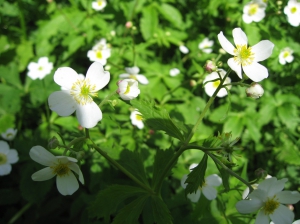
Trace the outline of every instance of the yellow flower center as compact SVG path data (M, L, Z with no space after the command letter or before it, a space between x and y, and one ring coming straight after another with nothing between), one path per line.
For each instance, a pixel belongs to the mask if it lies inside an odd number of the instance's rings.
M49 167L53 170L53 173L61 177L69 175L70 169L68 165L68 163L60 163L60 162L54 166Z
M5 154L1 153L0 154L0 165L8 163L7 162L7 156Z
M275 210L279 207L280 204L276 198L275 194L272 198L268 198L268 199L265 203L264 207L262 208L265 214L266 215L273 214Z
M129 75L129 79L132 79L137 80L136 75L130 74Z
M251 47L247 47L247 45L236 45L236 49L234 49L234 53L235 55L234 59L237 63L243 65L241 66L246 66L252 64L252 63L254 59L254 53L252 51Z
M283 57L286 58L290 55L290 52L286 51L283 53Z
M144 120L143 119L142 115L140 114L136 114L136 119L140 121Z
M248 13L251 17L252 16L256 14L258 10L258 6L259 8L258 4L251 4L249 8Z
M128 84L126 88L126 92L125 90L124 94L128 94L130 91L130 85Z
M96 56L98 59L102 59L103 57L101 51L97 50L96 52Z
M90 79L83 79L85 80L77 79L77 81L73 83L70 93L76 101L77 103L81 105L85 105L88 103L94 102L93 101L92 97L96 97L97 96L97 92L95 92L96 86L91 84L89 80Z
M296 13L297 11L297 7L292 7L290 10L292 14Z
M41 67L40 65L38 68L39 71L42 71L43 69L42 65Z
M214 88L217 88L219 86L220 82L220 80L213 82L212 84Z
M102 0L98 0L97 2L99 7L100 6L104 3L103 2Z

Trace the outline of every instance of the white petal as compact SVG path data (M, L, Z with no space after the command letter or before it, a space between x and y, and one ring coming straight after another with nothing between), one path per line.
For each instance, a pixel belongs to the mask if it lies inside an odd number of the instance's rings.
M247 14L243 14L242 17L243 21L248 24L252 22L253 21L252 18L253 17L251 17Z
M134 66L135 67L127 67L126 66L125 71L130 74L137 75L139 73L140 69L138 67Z
M68 173L69 174L62 177L57 176L56 180L56 184L59 192L63 195L72 195L77 189L78 191L79 186L78 182L74 174L71 171Z
M235 28L235 30L234 28L232 32L233 36L235 45L247 45L248 43L247 37L245 33L240 29L242 28Z
M230 68L234 71L235 71L239 78L242 79L242 70L241 65L235 62L234 59L235 58L229 58L227 62Z
M30 156L32 160L45 166L52 166L55 161L57 160L56 157L44 148L41 146L36 146L32 147L29 153Z
M272 196L278 193L279 192L281 192L284 188L285 183L289 180L286 178L284 178L280 180L277 180L275 184L270 186L270 187L268 191L268 196Z
M274 46L274 44L268 40L265 40L261 41L252 47L252 51L254 54L254 61L262 61L270 57L272 53Z
M294 218L294 213L287 208L287 207L280 204L278 208L275 210L273 214L270 214L270 217L275 224L291 224L293 222Z
M187 180L188 175L184 175L181 180L181 185L184 189L185 187L186 189L187 183L184 182Z
M108 71L104 71L102 64L101 64L98 62L94 62L89 68L85 77L91 81L91 83L96 85L96 91L100 90L101 89L108 84L108 83L110 79L110 74Z
M140 83L145 85L149 83L148 79L143 75L136 75L136 78Z
M217 174L213 174L205 178L205 181L207 185L212 186L220 186L222 182L222 180Z
M246 199L249 194L250 190L248 186L243 192L242 197L244 199Z
M253 81L255 82L259 82L268 77L268 72L267 68L260 64L256 62L252 62L252 64L245 66L243 66L243 70L248 77Z
M291 224L300 224L300 219L295 221Z
M75 81L79 78L77 72L71 68L69 67L60 67L62 68L58 68L54 74L54 81L59 85L67 89L71 89L72 86Z
M18 153L15 149L11 149L7 155L8 162L11 164L13 164L17 162L19 160Z
M197 203L201 195L201 191L199 189L195 192L197 193L188 194L187 197L188 198L193 202L195 203L196 201Z
M11 172L12 168L11 164L7 163L7 164L0 165L0 176L3 176L9 174Z
M130 74L123 73L125 74L120 74L119 77L122 78L130 78Z
M218 35L218 39L223 49L228 53L232 55L234 55L234 49L235 49L234 47L223 34L222 30Z
M0 153L2 153L6 155L9 153L10 148L7 142L3 141L0 141Z
M267 214L266 216L262 210L257 214L255 224L269 224L269 218Z
M69 163L69 168L74 171L74 172L78 174L79 178L79 181L83 184L84 184L84 180L83 175L79 167L76 163L71 163L70 165Z
M263 206L263 202L260 200L255 198L251 200L242 200L238 202L237 201L236 208L239 213L245 214L252 213L256 211L262 207Z
M217 190L214 188L208 185L204 187L203 186L202 191L203 193L208 200L212 200L216 198L217 196Z
M98 122L102 119L102 113L100 109L96 103L94 102L84 105L79 105L76 111L76 116L81 126L87 128L92 128L96 126Z
M48 180L52 178L56 175L50 167L45 167L47 168L44 168L32 174L31 178L33 179L31 180L38 181L43 181Z
M277 196L280 203L285 204L296 204L300 199L300 193L296 191L283 191L276 194L276 196Z
M262 201L265 201L268 195L267 192L261 189L256 189L249 194L249 198L254 199L258 199Z
M277 180L277 178L275 177L270 178L266 179L259 184L258 189L262 190L266 192L268 192L270 190L271 186L276 184Z
M73 97L70 94L68 90L63 90L65 91L58 91L54 92L49 96L48 100L49 108L57 113L61 116L68 116L72 114L76 110L77 104Z

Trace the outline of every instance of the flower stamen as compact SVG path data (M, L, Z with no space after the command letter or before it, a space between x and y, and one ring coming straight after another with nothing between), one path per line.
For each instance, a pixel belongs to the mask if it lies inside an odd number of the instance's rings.
M280 203L277 201L276 196L275 194L272 198L268 198L268 199L265 203L264 207L262 208L264 212L266 215L273 214L274 211L279 207Z
M0 165L8 163L7 162L7 156L5 154L1 153L0 154Z
M252 64L252 63L254 59L254 54L251 47L247 47L247 45L236 45L236 49L234 49L234 53L235 55L234 59L237 63L243 65L241 66L246 66Z
M89 79L82 80L78 79L77 80L77 81L73 83L70 93L78 104L83 105L85 105L89 103L92 103L93 101L92 97L96 97L97 96L97 92L95 92L96 86L91 84L90 83Z
M54 166L50 167L53 171L53 173L59 175L57 176L62 177L68 175L70 171L70 169L67 162L67 164L57 163L59 164L57 164Z

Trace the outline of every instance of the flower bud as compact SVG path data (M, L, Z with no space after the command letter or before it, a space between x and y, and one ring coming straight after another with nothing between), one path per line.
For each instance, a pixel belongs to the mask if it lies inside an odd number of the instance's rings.
M53 149L57 148L57 146L59 145L59 141L58 140L55 136L51 138L48 142L48 149Z
M117 92L123 100L131 100L135 98L139 95L140 91L138 87L138 83L136 80L132 79L123 79L125 80L120 80L117 84L119 87L117 91Z
M197 85L197 82L194 80L190 80L190 86L193 87Z
M210 60L208 60L205 65L204 67L206 71L210 73L214 71L217 71L217 67L215 63L216 62L214 62Z
M133 26L133 23L131 21L127 21L125 25L126 28L129 29Z
M84 151L80 151L76 153L76 159L79 160L83 159L85 155L85 152Z
M260 84L256 83L252 83L250 87L246 89L246 92L247 96L255 99L259 98L263 95L264 91L264 90Z
M266 178L268 174L267 175L267 171L266 171L261 168L260 168L256 170L255 171L255 176L258 178L265 179Z
M8 141L12 141L15 137L17 133L17 129L10 128L5 131L6 132L1 133L2 138Z

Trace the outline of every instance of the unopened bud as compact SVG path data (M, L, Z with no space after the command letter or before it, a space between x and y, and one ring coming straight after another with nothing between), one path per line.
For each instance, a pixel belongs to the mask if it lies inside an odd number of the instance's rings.
M250 87L246 89L246 92L247 96L255 99L259 98L264 94L264 90L260 84L256 83L252 83Z
M125 25L126 28L129 29L133 26L133 23L131 21L127 21Z
M265 179L266 178L268 174L267 175L267 171L266 171L261 168L260 168L256 170L255 171L255 176L258 178Z
M53 149L58 148L56 147L60 144L59 143L58 139L54 136L54 138L53 136L50 140L49 138L48 145L48 149Z
M194 80L190 80L190 86L193 87L197 85L197 82Z
M214 62L210 60L208 60L205 65L204 67L206 71L210 73L217 70L217 66L216 66L215 62Z
M85 152L84 151L80 151L76 153L76 156L77 160L80 160L84 158L85 154Z

